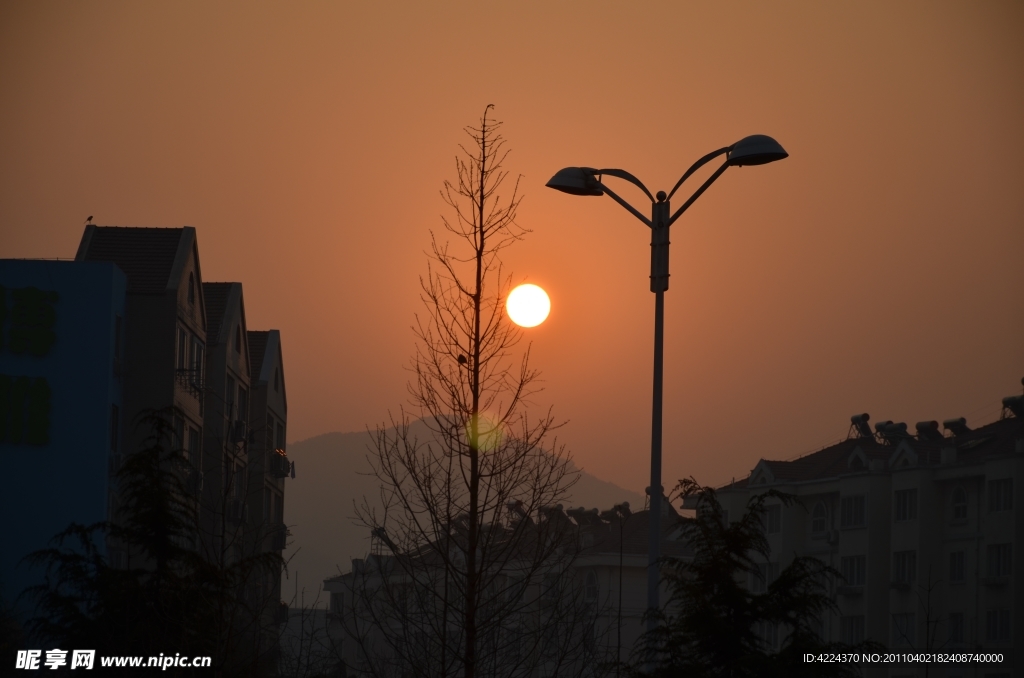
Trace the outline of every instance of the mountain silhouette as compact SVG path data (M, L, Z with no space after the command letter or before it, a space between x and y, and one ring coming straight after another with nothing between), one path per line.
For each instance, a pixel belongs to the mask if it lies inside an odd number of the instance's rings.
M296 462L296 479L287 481L284 518L291 534L285 556L289 560L287 577L282 586L282 594L286 601L296 592L296 574L301 588L314 593L324 579L348 570L351 559L365 557L370 547L370 531L355 521L354 503L361 504L364 496L374 505L379 505L377 480L369 474L367 455L372 455L371 434L363 432L328 433L288 445L288 456ZM580 506L606 509L627 500L635 511L644 506L644 496L581 471L579 480L570 490L571 499L563 503L565 507ZM423 422L415 422L414 429L422 428L421 440L426 431Z

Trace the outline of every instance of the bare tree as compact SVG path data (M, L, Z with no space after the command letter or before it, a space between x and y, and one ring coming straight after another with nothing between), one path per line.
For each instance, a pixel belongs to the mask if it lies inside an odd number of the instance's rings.
M418 343L411 365L411 407L377 429L370 461L373 476L380 484L382 510L372 510L368 501L356 508L359 518L373 533L377 553L358 563L347 579L349 590L344 609L345 629L357 648L347 670L379 675L449 676L526 675L541 665L568 675L578 665L583 604L571 566L578 547L575 525L559 505L578 476L564 447L549 438L557 425L550 410L538 417L529 417L524 405L538 389L538 372L529 366L529 347L516 353L522 331L508 320L502 308L512 280L503 270L500 253L530 232L515 222L521 198L518 178L513 180L503 166L509 154L488 105L478 125L464 128L472 143L460 147L454 181L446 181L440 194L450 211L442 238L431 231L428 271L420 280L424 310L413 327Z

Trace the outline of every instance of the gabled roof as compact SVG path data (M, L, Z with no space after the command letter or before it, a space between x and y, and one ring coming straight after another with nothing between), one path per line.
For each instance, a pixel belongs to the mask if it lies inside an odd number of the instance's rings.
M232 286L237 283L204 282L202 286L203 295L206 303L207 331L207 338L210 343L219 342L219 332L225 315Z
M194 241L194 231L191 227L175 228L150 228L102 227L90 225L86 227L76 257L76 261L107 261L115 263L127 276L129 294L160 294L178 285L170 283L183 236L191 236Z
M255 382L260 378L270 332L266 331L248 331L247 334L250 354L250 372L252 381Z

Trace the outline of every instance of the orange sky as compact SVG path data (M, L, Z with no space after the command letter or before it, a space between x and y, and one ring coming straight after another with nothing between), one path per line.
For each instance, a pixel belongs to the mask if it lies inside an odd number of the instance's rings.
M843 437L854 412L905 422L964 415L977 424L997 418L1000 398L1020 391L1024 365L1024 5L1017 2L783 3L444 2L146 3L2 3L0 15L0 257L73 257L87 215L102 225L197 226L204 279L243 281L250 328L281 328L288 376L290 440L375 424L404 401L422 254L444 208L437 191L452 171L460 131L493 102L512 150L508 167L524 176L521 223L535 232L505 258L517 278L544 285L553 300L550 320L528 334L548 388L537 400L571 421L560 433L585 469L640 491L648 475L653 296L648 290L649 232L609 199L569 197L542 187L553 172L567 164L626 168L654 189L668 190L693 159L751 133L771 134L792 154L781 164L729 170L673 229L671 288L666 299L665 477L717 482L745 474L760 457L789 458Z

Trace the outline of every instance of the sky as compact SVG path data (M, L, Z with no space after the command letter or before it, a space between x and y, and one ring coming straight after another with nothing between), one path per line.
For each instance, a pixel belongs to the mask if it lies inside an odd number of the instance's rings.
M430 235L446 212L438 191L453 174L463 131L492 103L511 151L506 164L525 194L518 222L533 232L504 255L515 281L542 285L553 301L549 321L523 334L546 386L531 405L566 421L558 435L585 470L638 492L648 485L654 297L649 290L649 231L610 199L567 196L543 186L560 167L622 167L656 190L668 190L696 158L751 134L770 134L791 154L783 163L728 170L673 227L665 345L665 485L690 474L708 484L745 476L760 458L791 459L846 437L852 413L905 422L965 416L972 425L997 419L1001 397L1021 392L1024 355L1024 4L925 2L592 2L41 2L0 3L0 257L74 257L87 215L99 225L197 227L204 281L242 281L249 329L281 329L285 356L291 442L328 432L371 429L406 403L414 321ZM646 213L643 195L624 188L622 193Z

